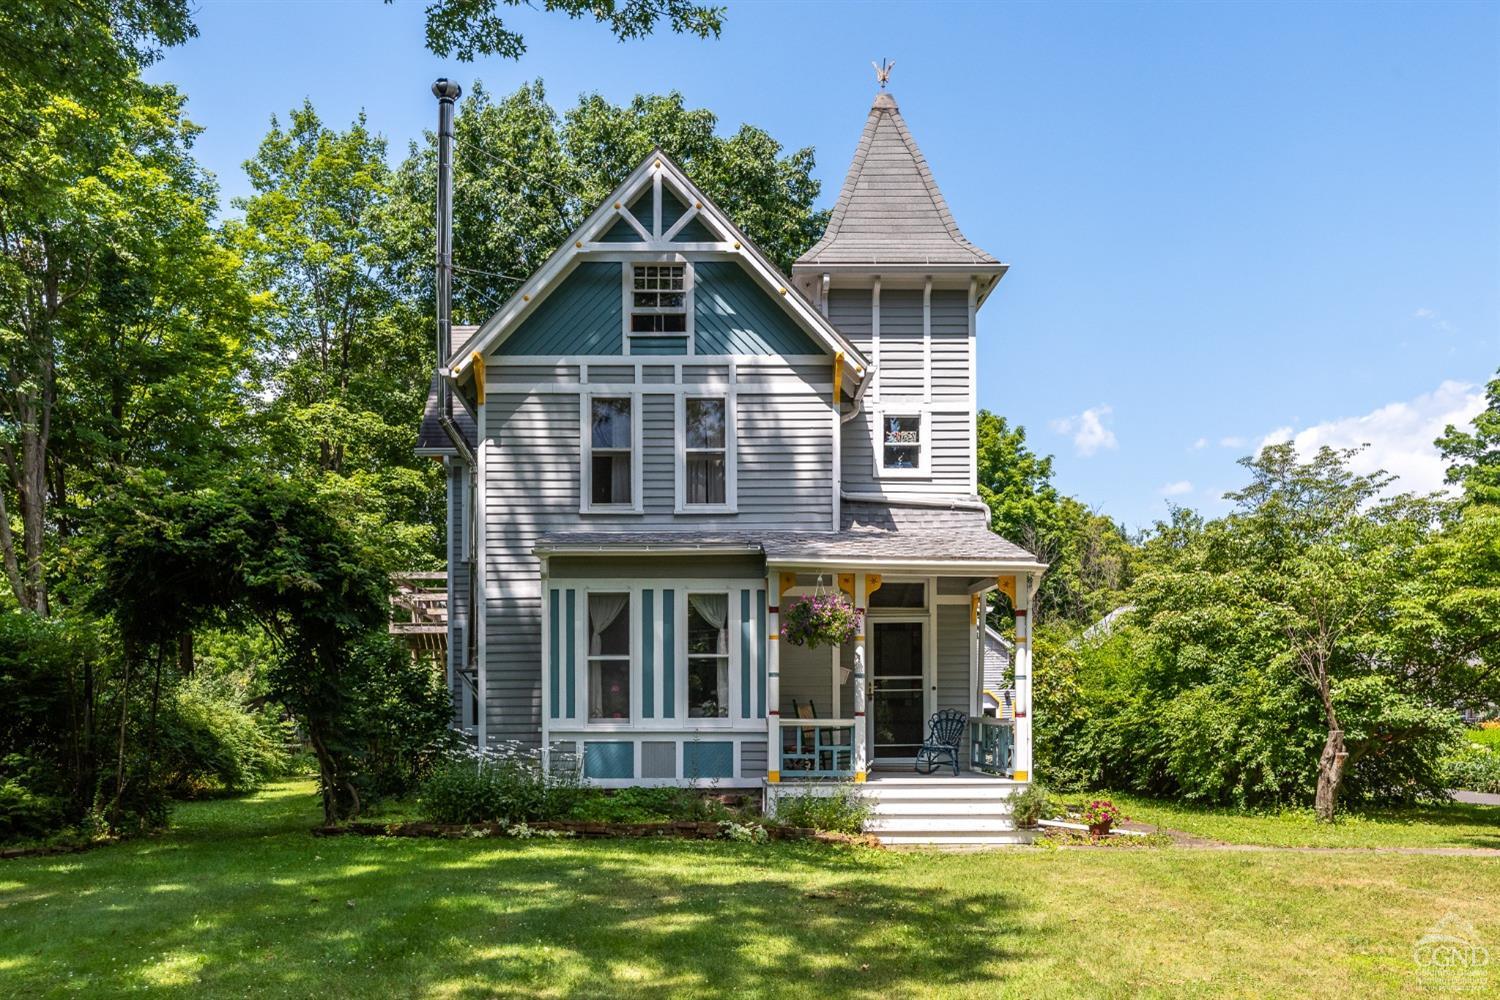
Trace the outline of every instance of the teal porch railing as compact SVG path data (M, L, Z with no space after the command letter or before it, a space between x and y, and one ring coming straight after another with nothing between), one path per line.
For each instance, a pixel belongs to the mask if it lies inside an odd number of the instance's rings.
M971 768L976 771L999 775L1008 776L1014 771L1014 719L997 719L990 717L971 718Z
M808 778L851 778L854 772L854 720L811 720L782 718L780 722L780 771L783 779Z

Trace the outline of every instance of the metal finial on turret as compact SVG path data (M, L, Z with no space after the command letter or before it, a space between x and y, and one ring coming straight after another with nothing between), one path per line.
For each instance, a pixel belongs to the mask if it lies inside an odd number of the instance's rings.
M872 62L880 88L884 90L887 85L890 73L896 63L892 60L883 59L879 64Z

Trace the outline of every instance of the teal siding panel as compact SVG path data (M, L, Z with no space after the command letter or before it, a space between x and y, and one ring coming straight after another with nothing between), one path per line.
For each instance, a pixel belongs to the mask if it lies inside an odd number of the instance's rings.
M740 620L741 624L740 659L740 695L741 717L747 719L751 716L752 702L751 677L751 639L750 590L742 589L740 593Z
M640 234L627 222L623 219L619 219L612 227L599 237L599 242L620 243L638 243L642 241Z
M561 692L560 680L562 668L560 657L560 593L558 589L551 589L549 596L550 603L549 614L549 664L550 718L559 719Z
M801 355L826 353L734 262L703 261L695 265L694 286L696 351L700 354L764 354Z
M652 186L647 186L634 202L630 203L628 207L630 212L643 227L649 232L653 229L654 192Z
M654 591L646 588L642 593L641 621L642 637L642 716L649 719L654 716L655 699L653 662L654 656Z
M665 588L662 592L662 615L663 621L662 644L662 703L661 718L666 719L675 718L676 694L675 667L675 590Z
M634 744L629 741L589 741L584 743L584 772L586 777L603 779L618 778L630 779L634 777Z
M581 264L557 286L496 350L499 355L623 354L621 268L618 263L591 261Z
M733 778L733 743L728 741L688 741L683 744L683 778Z
M631 355L663 356L687 354L687 337L666 337L652 336L650 337L632 337L630 347Z
M566 625L565 646L566 650L565 663L565 686L566 698L564 714L566 718L573 719L576 715L576 636L576 591L570 588L566 593Z
M695 243L706 242L719 242L719 237L715 234L697 217L686 224L673 238L673 242Z
M756 598L757 604L757 655L758 671L757 694L758 718L767 718L766 694L767 684L767 645L766 590L758 590Z
M687 206L680 201L672 192L664 190L662 206L662 233L666 233L681 217L687 210Z

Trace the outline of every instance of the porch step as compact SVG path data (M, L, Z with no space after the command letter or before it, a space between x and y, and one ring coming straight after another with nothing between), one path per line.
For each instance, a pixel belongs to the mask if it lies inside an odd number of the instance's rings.
M883 839L885 834L911 833L938 834L994 832L1007 832L1016 828L1009 816L959 815L944 814L920 816L872 816L866 823L867 831Z
M861 795L872 801L912 801L929 802L952 801L1007 801L1017 789L1015 785L985 784L930 783L925 785L895 785L884 782L867 783L860 791Z
M875 816L916 816L931 817L954 816L1009 816L1012 810L1009 801L988 799L928 801L872 799L870 803L870 815Z
M895 847L915 846L934 847L978 847L1029 844L1037 837L1035 831L1013 829L1009 831L968 833L955 832L945 833L928 832L922 833L883 833L876 835L883 845Z

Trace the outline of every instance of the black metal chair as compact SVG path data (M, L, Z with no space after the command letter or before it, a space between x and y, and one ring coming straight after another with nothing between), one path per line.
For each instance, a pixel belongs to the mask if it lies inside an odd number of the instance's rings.
M966 714L955 709L943 709L933 714L929 720L927 737L917 753L914 768L918 773L932 774L945 762L951 764L955 776L959 774L959 747L968 718Z

